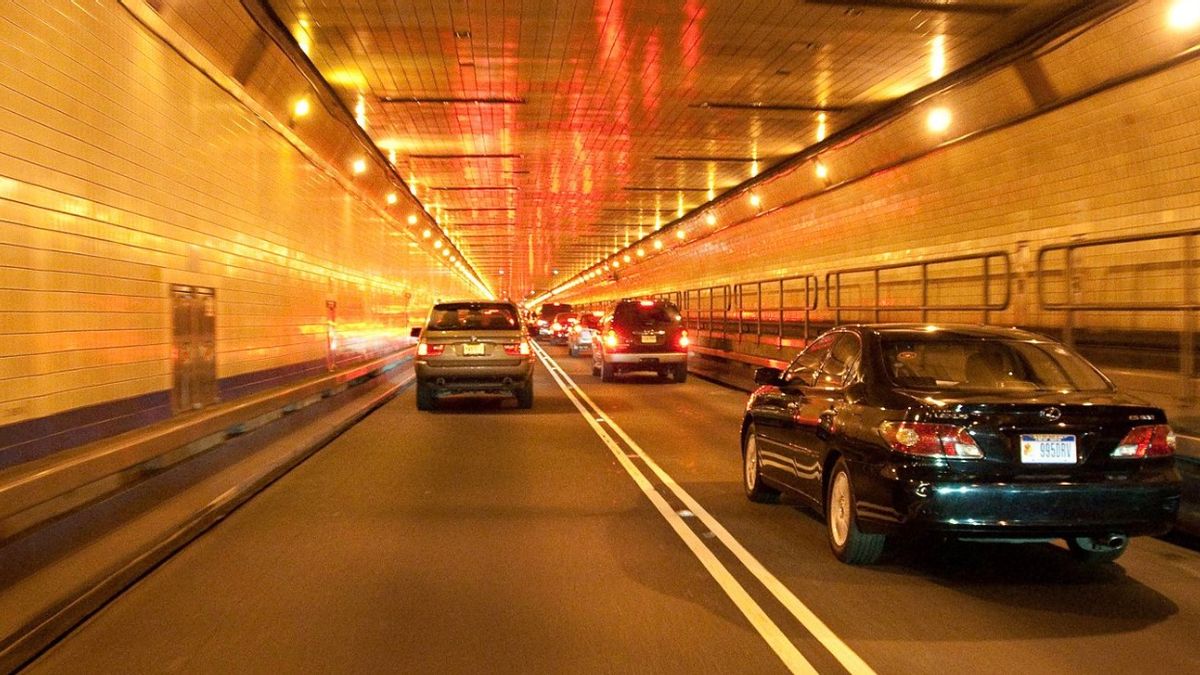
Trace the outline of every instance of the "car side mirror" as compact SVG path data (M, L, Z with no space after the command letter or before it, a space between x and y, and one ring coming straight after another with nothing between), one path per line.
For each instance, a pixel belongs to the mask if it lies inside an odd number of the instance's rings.
M782 384L782 376L783 372L780 369L768 367L760 367L755 370L754 375L754 380L756 384L778 386Z
M422 327L416 326L418 327L412 327L409 335L413 338L420 338L422 331Z

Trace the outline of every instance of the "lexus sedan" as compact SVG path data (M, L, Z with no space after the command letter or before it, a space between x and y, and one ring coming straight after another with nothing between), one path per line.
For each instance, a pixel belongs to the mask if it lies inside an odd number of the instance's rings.
M1072 553L1085 562L1110 562L1123 553L1131 536L1162 534L1171 527L1179 506L1181 483L1174 461L1175 439L1162 410L1119 392L1093 365L1055 341L1021 330L975 326L931 326L884 324L835 328L816 339L784 370L760 367L742 425L743 484L749 500L772 501L783 491L794 495L824 515L830 547L842 562L867 565L879 559L888 538L924 533L956 538L1019 542L1064 539Z
M531 408L533 401L533 358L531 346L520 318L519 310L513 303L503 302L458 301L436 304L431 310L425 326L413 329L412 335L419 338L415 363L417 408L421 410L430 410L436 407L440 396L465 393L509 393L516 397L519 408Z

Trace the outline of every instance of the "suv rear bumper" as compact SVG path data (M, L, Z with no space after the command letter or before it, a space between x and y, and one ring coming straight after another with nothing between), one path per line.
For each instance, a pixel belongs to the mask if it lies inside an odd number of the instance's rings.
M607 363L626 365L633 364L649 366L664 364L687 363L688 356L687 352L650 352L620 353L604 352L604 359Z
M415 367L418 384L436 387L439 391L456 392L481 391L509 391L517 389L524 385L532 376L533 366L531 359L514 365L442 366L433 366L425 362L417 361Z

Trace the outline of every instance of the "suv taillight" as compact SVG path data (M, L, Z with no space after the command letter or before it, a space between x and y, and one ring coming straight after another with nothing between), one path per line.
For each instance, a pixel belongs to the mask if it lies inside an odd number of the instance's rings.
M687 331L682 329L676 341L676 345L679 350L686 351L690 343Z
M420 356L441 355L445 349L445 345L430 345L423 341L418 343L417 350L417 355Z
M531 349L530 345L527 341L523 340L519 343L515 344L508 344L504 345L504 350L507 355L512 356L527 356L531 354Z
M613 330L608 330L604 337L604 346L610 349L617 349L620 344L619 335Z
M1135 427L1129 431L1118 446L1112 451L1111 456L1115 458L1130 458L1165 457L1174 455L1176 448L1176 438L1174 433L1168 425L1145 425Z
M983 458L983 452L964 428L952 425L908 422L883 422L879 428L880 434L895 451L911 455L922 456L965 458Z

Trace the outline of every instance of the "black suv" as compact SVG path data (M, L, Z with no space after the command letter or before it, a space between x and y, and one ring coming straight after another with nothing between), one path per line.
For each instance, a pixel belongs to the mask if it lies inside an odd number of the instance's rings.
M617 372L651 371L663 376L670 376L677 382L686 382L689 337L683 327L681 314L674 305L663 300L643 299L626 299L618 302L601 323L598 336L593 341L593 374L601 376L603 381L612 381Z

